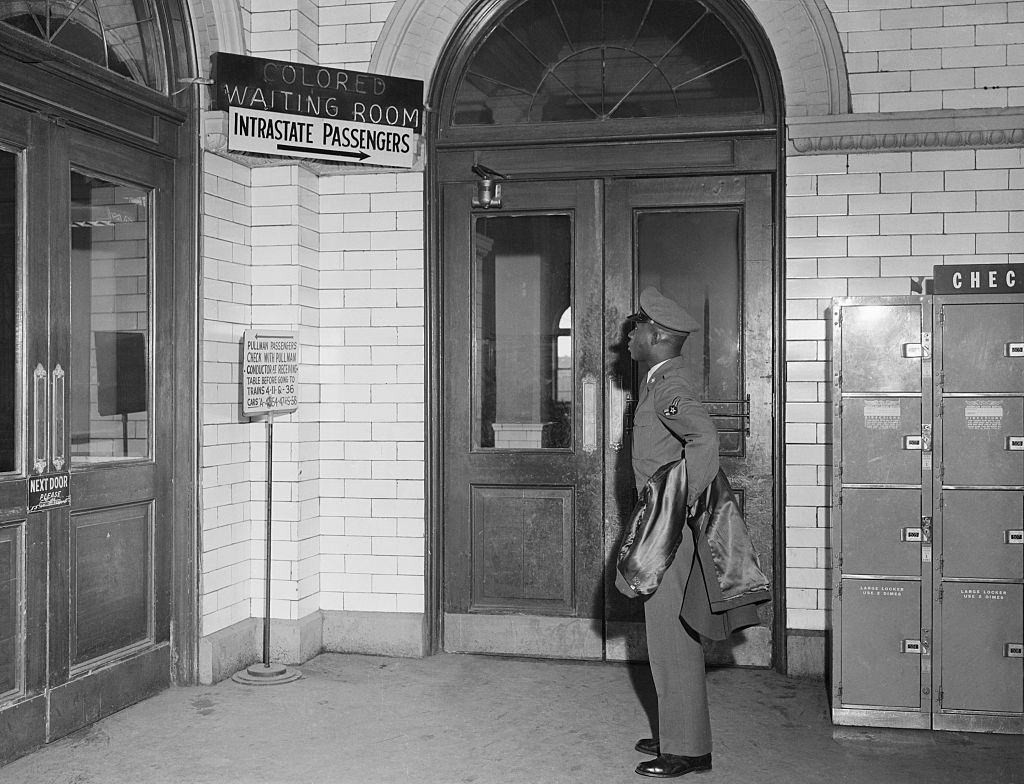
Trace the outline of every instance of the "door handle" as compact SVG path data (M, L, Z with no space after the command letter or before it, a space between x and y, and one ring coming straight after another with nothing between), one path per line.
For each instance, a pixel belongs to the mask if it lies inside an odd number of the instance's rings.
M65 381L65 373L59 362L52 371L51 392L52 421L51 430L51 444L52 462L54 470L61 471L65 464L65 399L64 395Z
M37 364L33 374L33 396L34 418L33 451L33 469L36 474L43 473L49 464L47 418L47 374L43 364Z
M621 375L613 374L608 377L607 386L608 390L609 422L610 446L613 451L621 451L627 431L626 422L629 407L632 401L632 396L629 391L623 388Z
M597 380L593 375L589 374L583 377L582 386L583 426L582 443L583 452L590 454L597 450Z

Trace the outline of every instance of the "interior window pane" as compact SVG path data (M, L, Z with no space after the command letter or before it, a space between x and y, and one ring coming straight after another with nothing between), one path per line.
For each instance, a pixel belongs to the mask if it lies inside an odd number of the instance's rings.
M453 121L460 125L468 125L513 124L525 121L533 99L533 93L511 88L505 85L472 73L466 73L456 103Z
M478 217L475 221L473 314L474 368L473 373L474 445L481 448L514 449L569 448L572 442L573 398L571 289L572 251L570 215Z
M1 0L0 5L0 21L137 82L158 89L164 88L158 45L158 32L152 0Z
M599 119L602 114L603 86L603 70L600 50L591 49L574 56L561 66L556 73L546 79L540 89L530 115L532 120L544 122L590 120ZM567 85L575 85L575 89L570 91Z
M502 24L511 35L525 44L539 62L544 64L558 60L571 52L564 29L555 11L555 4L550 0L529 0L506 18Z
M556 6L569 40L573 49L577 50L596 44L600 44L603 40L603 3L598 0L552 0Z
M603 121L627 118L756 113L762 110L755 74L739 40L719 17L697 0L529 0L512 10L472 57L455 99L454 125L590 121Z
M504 28L499 27L491 35L480 49L473 61L472 71L497 82L532 94L543 77L544 71L544 63L537 60L531 49L526 48Z
M150 259L149 192L75 171L71 175L71 320L71 438L72 464L143 458L150 454L150 421L148 408L150 325Z
M17 257L16 155L0 151L0 472L8 472L17 469L16 441L17 423L17 313Z
M700 331L692 334L684 345L682 354L690 377L701 380L701 397L706 401L736 401L741 397L743 386L741 344L741 266L739 237L740 213L738 209L677 209L636 212L636 231L639 290L652 285L679 303L704 325ZM736 416L741 411L738 404L710 406L720 432L723 454L741 450L742 421Z
M711 13L700 3L689 0L654 0L636 37L635 49L657 62L665 53L678 46L685 50L689 49L689 42L696 27Z

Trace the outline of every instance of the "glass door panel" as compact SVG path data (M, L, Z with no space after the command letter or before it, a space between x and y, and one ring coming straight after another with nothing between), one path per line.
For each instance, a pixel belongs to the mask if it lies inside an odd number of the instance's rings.
M150 191L72 169L71 176L71 373L71 465L149 458L151 452L150 423L147 399L150 374L147 352L150 342Z
M703 328L684 344L683 353L688 376L698 380L702 398L712 414L719 430L722 454L742 454L743 445L743 366L741 330L740 209L721 209L635 210L636 263L640 290L652 285L682 305L701 322ZM641 378L648 369L641 368Z
M572 275L572 222L570 214L556 215L485 216L475 219L474 253L473 332L475 349L474 388L474 444L480 448L511 449L570 449L572 442L573 398L571 317Z
M18 301L17 270L18 229L17 222L17 155L0 150L0 473L11 472L18 467L17 451L18 421L18 339L17 310Z

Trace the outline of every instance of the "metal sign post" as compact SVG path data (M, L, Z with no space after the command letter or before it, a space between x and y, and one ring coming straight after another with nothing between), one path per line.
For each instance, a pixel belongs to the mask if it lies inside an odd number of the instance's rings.
M243 415L250 417L266 415L267 467L265 554L265 589L262 663L252 665L232 676L233 681L249 685L273 685L291 682L301 677L301 673L282 664L272 664L270 659L272 535L273 459L273 427L275 414L297 411L298 337L296 331L246 330L243 340L241 374Z

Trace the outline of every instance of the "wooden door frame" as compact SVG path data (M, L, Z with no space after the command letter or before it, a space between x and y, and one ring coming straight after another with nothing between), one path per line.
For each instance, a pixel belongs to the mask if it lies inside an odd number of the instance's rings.
M598 123L562 124L450 128L447 115L459 77L477 42L490 31L495 19L515 0L477 0L460 20L439 57L430 82L428 105L437 109L428 113L426 179L424 212L426 248L425 300L426 380L425 597L424 650L434 654L442 643L443 540L441 499L443 491L442 451L443 447L442 358L443 294L440 277L442 230L439 205L441 180L473 182L471 166L478 161L504 174L542 179L665 176L765 173L773 175L773 311L774 345L773 428L775 495L774 605L773 660L776 670L786 673L785 570L785 464L784 409L785 400L784 325L785 254L784 250L785 112L781 73L770 42L748 8L732 0L716 1L716 10L727 18L752 58L765 107L764 117L748 125L733 118L669 118L647 126L643 134L632 133L636 125L622 120L603 129Z
M446 421L446 465L454 480L447 487L448 553L456 563L481 564L481 544L494 531L495 518L483 511L481 491L497 503L509 490L523 491L527 499L562 500L562 519L563 546L572 556L546 563L540 570L552 576L561 568L561 595L550 586L544 596L519 596L514 589L487 597L477 566L449 568L445 582L448 650L601 659L604 636L594 629L603 612L596 604L604 592L601 526L603 457L597 443L588 449L585 435L588 413L596 418L604 408L600 382L603 371L603 334L600 327L580 330L589 321L600 323L602 293L600 227L603 218L597 182L583 179L508 183L502 194L502 210L467 209L476 190L471 183L444 184L444 210L453 258L465 259L473 256L475 221L528 219L540 216L563 218L569 227L569 303L573 327L573 403L570 409L571 444L524 451L479 445L478 421L471 426L466 416L476 397L470 389L480 368L467 352L469 332L481 328L476 311L479 301L459 318L460 303L479 292L472 276L461 282L466 267L447 270L451 306L445 322L460 324L445 335L450 350L457 355L449 369L444 393L449 403L463 410ZM595 386L593 406L587 409L583 391L589 377ZM504 624L503 631L495 633L483 618ZM517 644L505 644L512 629ZM547 521L557 531L557 514ZM539 545L546 555L554 549ZM557 495L569 488L569 497Z
M774 612L772 653L774 666L780 673L786 670L784 476L785 454L783 409L784 399L784 252L780 227L783 207L784 153L781 133L759 132L742 135L626 142L583 143L539 146L459 147L434 145L428 160L426 198L427 273L425 277L427 361L426 495L427 537L426 541L424 651L438 653L443 645L443 556L444 534L442 528L444 406L442 398L443 291L441 274L443 234L439 206L442 183L476 181L470 169L478 161L515 179L599 179L603 177L690 176L766 173L773 176L773 334L773 471L777 490L774 505Z
M199 196L202 181L199 128L203 99L201 86L193 82L200 72L190 32L190 16L185 0L160 0L157 4L167 57L169 96L137 85L16 31L0 26L0 106L10 103L41 118L45 117L173 161L173 257L155 273L173 276L172 321L174 358L172 420L165 443L156 446L168 457L168 513L171 518L171 682L181 685L194 684L198 678L199 611L198 576L199 546L198 513L198 387Z

